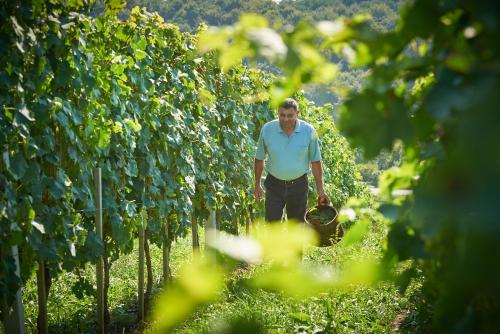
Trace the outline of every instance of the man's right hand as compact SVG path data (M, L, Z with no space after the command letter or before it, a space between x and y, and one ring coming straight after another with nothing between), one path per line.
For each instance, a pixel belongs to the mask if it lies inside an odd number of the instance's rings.
M254 189L254 195L257 202L260 202L262 198L262 190L260 184L258 185L256 185Z

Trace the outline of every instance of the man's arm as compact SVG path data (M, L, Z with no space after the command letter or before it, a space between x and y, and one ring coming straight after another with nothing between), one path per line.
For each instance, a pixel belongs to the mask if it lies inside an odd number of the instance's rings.
M264 167L264 160L255 159L254 166L254 171L255 183L254 190L255 200L260 201L262 197L262 191L260 181L261 183L261 178Z
M318 205L326 205L330 204L330 200L326 194L325 194L323 182L323 176L322 161L320 160L318 161L311 162L311 169L315 180L317 192L318 194Z

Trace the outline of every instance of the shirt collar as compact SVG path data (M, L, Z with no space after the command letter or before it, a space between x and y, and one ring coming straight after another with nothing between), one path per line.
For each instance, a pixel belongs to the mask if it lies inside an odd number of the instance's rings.
M294 130L294 132L300 132L301 128L301 126L302 122L298 119L297 118L296 126Z

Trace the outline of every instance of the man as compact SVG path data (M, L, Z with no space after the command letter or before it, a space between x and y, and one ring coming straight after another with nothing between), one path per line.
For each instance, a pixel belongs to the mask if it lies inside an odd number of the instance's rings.
M303 222L307 207L308 191L308 183L307 176L310 166L314 177L318 194L318 204L326 205L330 203L330 200L324 191L321 155L316 132L312 126L306 122L298 119L299 110L298 103L289 97L278 108L279 119L268 122L262 127L259 138L255 158L254 170L255 182L254 194L257 201L262 199L262 191L260 182L264 166L264 160L266 160L265 168L268 174L264 183L266 189L265 208L265 219L269 222L281 221L284 207L286 206L287 218Z

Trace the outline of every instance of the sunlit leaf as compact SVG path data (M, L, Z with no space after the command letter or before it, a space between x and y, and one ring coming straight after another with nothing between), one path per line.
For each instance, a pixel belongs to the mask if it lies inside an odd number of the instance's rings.
M249 40L257 45L258 51L260 55L272 61L283 60L287 52L287 48L282 39L280 35L273 30L268 28L261 28L259 29L253 29L247 32L247 36Z
M126 6L126 0L107 0L105 1L106 5L106 13L110 15L115 15Z
M215 239L208 243L209 246L216 249L222 253L227 255L234 259L246 262L247 263L256 264L262 262L262 249L259 243L255 240L250 238L244 237L239 237L235 236L222 232Z
M194 309L199 306L214 300L222 287L223 281L223 273L221 269L206 261L201 258L197 257L192 263L188 264L181 268L177 280L162 293L155 304L152 317L154 324L154 332L162 333L169 331L189 316Z
M221 51L221 54L219 58L219 63L222 68L227 72L233 66L241 63L241 60L252 52L248 45L241 44L227 47L226 49Z
M353 35L352 34L352 30L348 29L345 23L345 19L339 19L335 21L320 21L316 26L319 31L326 37L329 42L337 42L342 41Z
M368 232L371 226L370 220L366 218L362 218L357 222L346 232L341 241L341 244L345 246L350 246L358 243L363 240L363 239Z
M136 120L134 120L130 118L127 118L123 120L123 123L133 130L133 131L137 132L141 131L142 127L140 123Z
M399 190L406 190L412 187L412 186L419 176L416 162L409 162L397 167L393 167L383 172L379 177L379 185L380 191L384 199L390 200L393 196L394 191Z
M139 60L141 60L147 57L148 56L146 52L140 49L135 49L134 52L135 57Z
M37 222L33 220L32 222L31 220L31 225L39 231L40 233L45 234L45 229L44 225Z
M262 28L267 28L268 24L267 19L262 16L250 13L246 13L242 15L241 16L238 23L238 25L244 30L246 30Z
M283 264L290 264L300 260L302 252L304 246L317 244L316 234L312 229L303 224L299 224L294 222L279 224L258 224L252 231L251 235L261 244L263 252L264 260L268 260Z
M98 142L98 147L101 148L106 148L109 144L110 142L111 132L109 128L104 128L106 129L100 129L99 133Z
M250 283L255 287L282 293L288 296L299 299L315 295L319 293L328 291L333 285L335 281L335 272L330 268L314 268L316 269L301 267L291 267L273 266L271 269L253 278Z
M28 110L26 106L24 106L19 109L19 113L21 113L26 119L30 121L34 121L35 120L32 116L30 111Z
M381 273L380 271L381 269L380 265L372 258L369 258L358 261L351 261L347 263L342 271L336 284L338 287L349 288L358 287L356 286L363 285L368 286L374 284L379 280Z
M211 50L218 49L225 50L228 46L228 39L230 31L227 29L211 27L206 30L201 32L198 38L198 50L203 53Z

